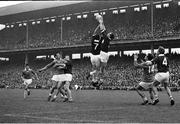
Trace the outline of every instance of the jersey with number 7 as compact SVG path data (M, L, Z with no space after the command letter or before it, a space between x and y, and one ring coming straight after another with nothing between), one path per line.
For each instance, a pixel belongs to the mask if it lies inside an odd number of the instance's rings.
M100 44L101 44L99 35L93 35L91 41L91 53L94 55L99 55L101 50Z
M163 54L161 54L152 60L153 64L157 64L158 73L159 72L168 72L169 70L169 59Z

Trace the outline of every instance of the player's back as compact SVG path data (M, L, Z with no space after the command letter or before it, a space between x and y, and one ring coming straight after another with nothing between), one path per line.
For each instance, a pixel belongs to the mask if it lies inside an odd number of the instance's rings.
M143 68L143 81L146 82L153 82L154 74L154 65L150 66L147 66Z
M91 41L91 45L92 49L91 47L91 53L94 55L99 55L101 50L101 45L100 47L101 42L100 44L100 39L99 35L93 35Z
M102 30L102 35L100 40L101 42L101 50L105 52L108 52L110 41L111 40L107 37L107 33L105 29L103 32Z
M152 61L156 64L157 64L158 73L159 72L168 72L169 70L169 59L163 54L161 54Z

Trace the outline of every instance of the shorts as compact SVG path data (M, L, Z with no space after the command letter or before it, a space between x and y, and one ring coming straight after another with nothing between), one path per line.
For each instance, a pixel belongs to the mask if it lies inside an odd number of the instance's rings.
M52 80L58 82L62 82L66 81L66 75L64 74L61 74L57 75L53 75Z
M30 85L32 83L32 79L23 79L24 83L22 84L26 85Z
M101 62L106 63L108 62L109 58L109 54L106 52L101 51L100 54L100 58Z
M169 72L158 72L155 76L155 80L161 83L168 83L169 81Z
M64 80L70 82L72 81L72 74L65 74L66 79Z
M144 88L146 90L150 88L152 88L153 82L149 83L145 82L140 82L139 85L140 86Z
M100 57L100 55L91 55L91 62L93 66L99 67L100 65L100 60L101 62Z

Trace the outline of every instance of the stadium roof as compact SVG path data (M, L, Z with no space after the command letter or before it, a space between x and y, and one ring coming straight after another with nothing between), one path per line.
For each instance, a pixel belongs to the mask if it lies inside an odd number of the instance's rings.
M37 19L41 19L47 17L51 17L65 15L76 13L88 12L96 10L101 10L105 9L112 8L127 6L142 4L149 3L151 2L149 0L145 1L142 0L138 1L134 0L134 1L90 1L39 1L27 2L15 5L4 7L0 8L0 23L2 24L19 22L27 20Z

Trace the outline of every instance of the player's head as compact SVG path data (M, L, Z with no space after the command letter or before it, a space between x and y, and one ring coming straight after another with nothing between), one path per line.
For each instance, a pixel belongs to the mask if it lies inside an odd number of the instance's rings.
M55 56L56 59L58 59L62 58L62 52L57 52Z
M68 55L66 55L65 58L66 60L70 60L70 56Z
M165 51L164 47L160 46L159 46L157 54L159 55L160 54L164 54L165 52Z
M151 61L153 59L153 55L149 53L145 56L145 60L147 61Z
M29 70L30 69L28 64L25 64L25 70Z
M111 40L115 39L114 38L114 34L111 32L107 34L108 38Z

